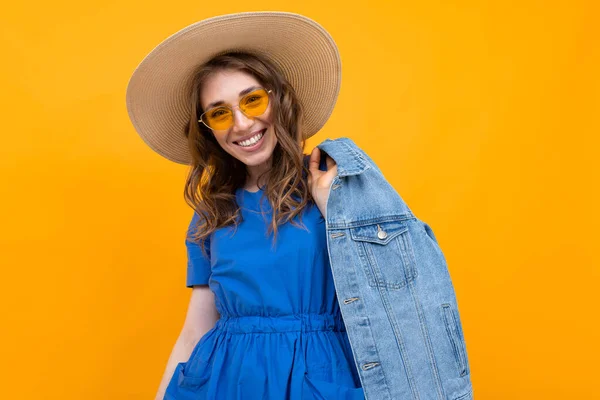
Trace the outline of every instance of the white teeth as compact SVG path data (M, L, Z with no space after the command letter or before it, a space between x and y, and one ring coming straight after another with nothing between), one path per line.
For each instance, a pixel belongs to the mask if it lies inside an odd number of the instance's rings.
M250 139L240 142L238 142L238 144L244 147L246 147L250 146L254 144L262 138L263 134L262 132L259 133Z

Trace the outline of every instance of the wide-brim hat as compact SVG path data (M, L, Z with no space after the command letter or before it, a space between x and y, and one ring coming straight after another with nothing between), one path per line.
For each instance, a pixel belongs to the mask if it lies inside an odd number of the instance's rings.
M306 16L285 12L243 12L204 19L186 27L170 36L160 43L142 60L133 73L127 86L126 99L128 114L138 134L152 149L169 160L183 164L191 164L191 158L184 132L189 123L191 110L189 99L193 73L198 67L217 55L230 51L243 51L264 56L276 65L294 88L304 113L303 138L311 137L321 129L331 115L339 93L341 80L341 61L336 44L327 31L316 22Z

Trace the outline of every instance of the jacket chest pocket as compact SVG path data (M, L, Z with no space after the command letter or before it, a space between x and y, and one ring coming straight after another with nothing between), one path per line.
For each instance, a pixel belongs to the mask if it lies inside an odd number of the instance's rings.
M373 287L385 287L391 289L398 289L402 288L415 279L417 275L408 226L404 222L396 221L390 221L350 228L350 234L357 251L369 285Z

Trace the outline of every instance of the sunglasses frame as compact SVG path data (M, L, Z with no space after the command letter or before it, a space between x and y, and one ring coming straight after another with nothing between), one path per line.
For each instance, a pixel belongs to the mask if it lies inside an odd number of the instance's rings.
M203 116L207 113L215 108L225 107L231 110L232 114L234 114L234 110L230 105L220 106L214 107L202 113L198 122L200 122L208 128L214 131L221 131L226 130L232 127L234 123L233 119L231 124L228 128L224 129L214 129L207 125L203 120ZM270 100L269 96L273 91L270 89L262 88L258 88L244 96L240 100L240 102L247 96L255 92L262 90L266 91L267 95L267 109L271 101ZM262 115L266 112L266 108L262 114L255 116L249 116L240 108L238 103L237 107L247 118L252 119Z

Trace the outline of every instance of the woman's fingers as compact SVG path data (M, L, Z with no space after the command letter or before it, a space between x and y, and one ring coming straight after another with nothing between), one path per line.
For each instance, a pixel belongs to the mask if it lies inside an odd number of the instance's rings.
M328 171L332 169L336 164L334 160L329 156L327 156L326 159L327 169Z
M311 176L317 174L318 174L319 170L320 158L320 151L316 146L312 151L310 156L309 163L309 170L311 174Z
M318 183L321 179L320 178L324 175L333 178L337 173L337 166L335 161L328 155L326 155L326 171L321 171L319 167L320 163L321 156L321 152L319 148L315 147L311 153L309 161L309 168L310 174L308 182L310 186L315 179ZM328 182L324 182L327 184Z

